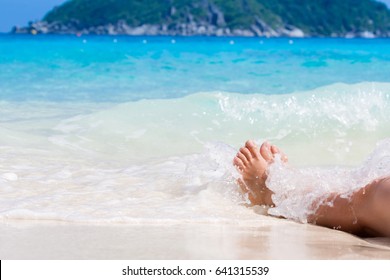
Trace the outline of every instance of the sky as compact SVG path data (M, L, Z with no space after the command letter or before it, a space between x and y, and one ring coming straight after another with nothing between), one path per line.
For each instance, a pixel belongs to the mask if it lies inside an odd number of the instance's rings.
M44 15L54 7L66 2L66 0L0 0L0 32L9 32L13 26L26 26L29 21L32 21L42 19Z
M29 21L33 21L37 20L42 19L44 15L54 7L66 2L66 0L0 0L0 32L9 32L13 26L26 26ZM380 0L386 3L390 8L390 0Z

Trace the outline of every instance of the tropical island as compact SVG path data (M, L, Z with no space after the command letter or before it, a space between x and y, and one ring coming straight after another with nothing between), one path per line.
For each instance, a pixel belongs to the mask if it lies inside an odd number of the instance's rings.
M129 35L209 36L242 36L287 37L390 37L390 11L385 4L370 0L220 0L70 0L48 12L42 20L35 22L30 22L27 27L14 27L11 33L22 34L64 34Z

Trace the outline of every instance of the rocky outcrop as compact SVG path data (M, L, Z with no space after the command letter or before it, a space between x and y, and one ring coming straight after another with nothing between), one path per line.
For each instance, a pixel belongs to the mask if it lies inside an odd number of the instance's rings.
M289 24L277 29L272 28L259 19L258 19L255 24L251 25L250 29L239 29L241 28L232 29L206 23L199 23L192 21L188 23L180 23L172 26L164 25L158 25L144 24L140 26L133 27L128 25L125 21L119 21L115 24L110 24L86 28L82 28L77 21L72 21L66 24L55 22L50 23L43 21L39 21L32 23L27 27L20 28L14 27L11 33L18 34L63 34L86 35L119 35L142 36L219 36L258 37L286 37L301 38L310 36L310 34L306 34L300 29ZM350 32L343 34L333 33L330 37L363 38L390 37L390 34L376 34L372 32L365 31L363 32Z
M11 32L15 34L56 34L113 35L126 35L139 36L143 35L154 36L164 35L175 36L218 36L267 37L278 37L282 36L293 37L304 37L305 35L303 31L295 27L290 26L286 26L277 30L273 29L260 20L248 29L240 28L231 29L225 26L224 22L223 13L217 12L212 14L211 18L211 22L215 23L189 21L188 23L180 23L172 25L157 25L145 24L135 27L128 25L125 21L121 20L114 24L109 24L84 28L76 21L71 21L65 24L58 22L49 23L45 21L39 21L30 23L28 27L19 28L15 26Z

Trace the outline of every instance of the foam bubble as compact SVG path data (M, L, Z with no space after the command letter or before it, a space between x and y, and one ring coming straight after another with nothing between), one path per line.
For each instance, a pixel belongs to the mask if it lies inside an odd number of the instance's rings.
M17 181L18 179L18 178L17 174L13 173L5 173L0 176L6 180L11 181Z

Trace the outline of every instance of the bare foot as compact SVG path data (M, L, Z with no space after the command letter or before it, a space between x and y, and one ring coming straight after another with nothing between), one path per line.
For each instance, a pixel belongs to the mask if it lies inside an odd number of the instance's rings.
M273 192L266 187L265 182L267 178L267 170L268 166L274 159L275 154L281 153L282 160L287 161L286 156L274 145L271 146L268 142L264 142L260 148L260 149L251 141L247 141L244 147L240 148L240 149L233 161L233 163L237 168L242 176L242 179L238 179L238 183L244 193L248 193L248 197L253 205L260 205L273 206L272 197Z

